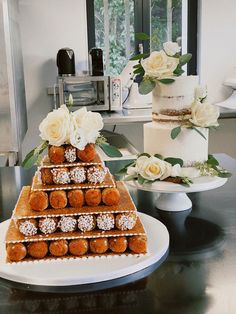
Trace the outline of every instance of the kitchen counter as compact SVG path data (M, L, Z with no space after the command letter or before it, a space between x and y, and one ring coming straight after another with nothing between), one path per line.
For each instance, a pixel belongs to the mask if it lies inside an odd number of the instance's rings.
M45 287L44 291L38 292L31 287L0 279L0 313L7 313L92 313L127 313L131 311L138 314L154 313L177 314L203 314L207 313L220 314L234 314L236 310L235 288L236 274L235 276L236 254L235 242L236 238L236 213L235 209L236 199L235 187L236 183L236 161L223 153L216 156L223 166L235 174L223 187L214 190L189 194L193 203L192 211L178 212L174 213L159 211L154 207L156 194L150 192L138 191L133 188L129 190L139 210L157 218L167 225L170 235L170 244L169 255L165 261L150 274L134 278L132 282L126 284L126 279L112 283L113 288L109 288L106 284L98 286L94 285L87 287L87 292L83 291L80 286L75 286L72 292L67 286L57 292L49 293L50 289ZM19 167L0 168L0 198L1 210L0 221L4 221L10 217L21 188L24 185L30 184L35 169L25 170ZM120 167L120 161L112 161L107 164L112 171Z
M139 123L150 122L152 119L152 110L151 108L143 109L139 108L141 109L124 109L120 111L110 112L103 112L102 115L104 123L104 124L109 125L124 125L130 123ZM224 108L220 108L220 119L229 119L236 118L236 108L235 110Z

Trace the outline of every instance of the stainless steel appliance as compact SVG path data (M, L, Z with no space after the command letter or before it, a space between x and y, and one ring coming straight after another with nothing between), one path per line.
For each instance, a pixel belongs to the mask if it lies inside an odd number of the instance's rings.
M103 76L87 76L70 76L69 77L63 76L58 76L58 91L59 95L56 107L62 104L70 105L76 109L81 106L86 106L88 110L99 111L114 111L122 109L122 91L121 80L119 77ZM54 94L55 99L57 94Z

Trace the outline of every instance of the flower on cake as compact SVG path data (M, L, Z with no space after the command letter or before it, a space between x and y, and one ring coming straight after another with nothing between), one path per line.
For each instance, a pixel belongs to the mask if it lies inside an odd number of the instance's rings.
M174 82L176 76L180 76L184 72L182 66L186 64L191 59L192 55L189 53L182 55L180 54L181 48L176 42L167 41L163 44L163 48L159 51L153 51L150 55L146 54L138 54L129 60L138 60L138 64L134 65L135 82L138 83L139 93L144 95L150 93L155 87L157 82L160 82L164 84L169 84ZM151 40L147 35L143 33L139 33L140 39L145 40Z
M182 184L188 186L192 183L192 180L201 176L207 176L230 177L231 173L219 166L218 161L211 155L208 156L208 160L204 162L194 162L191 166L187 167L183 165L183 160L179 158L168 157L164 159L161 155L157 154L153 155L147 153L143 153L138 156L136 160L131 163L127 165L116 174L119 175L125 175L124 180L127 181L133 180L138 182L140 184L151 184L157 181L166 181L174 183Z
M64 105L63 104L60 108L49 113L48 114L46 118L41 122L39 126L40 136L43 140L48 141L50 145L60 146L61 145L68 142L70 134L70 114L68 108Z
M219 108L206 102L195 101L192 105L191 108L191 117L189 121L194 125L200 127L215 127L219 126L217 120L219 117Z

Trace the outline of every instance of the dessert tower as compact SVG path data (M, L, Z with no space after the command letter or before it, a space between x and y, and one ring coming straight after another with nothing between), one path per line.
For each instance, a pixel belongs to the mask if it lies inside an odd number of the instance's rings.
M137 255L147 253L147 241L144 228L138 216L137 211L128 191L122 182L116 182L98 155L93 144L87 144L82 151L69 144L59 146L49 146L48 155L44 157L33 178L31 186L24 186L14 209L6 237L7 262L15 262L43 260L91 258L98 256L103 257L118 255Z

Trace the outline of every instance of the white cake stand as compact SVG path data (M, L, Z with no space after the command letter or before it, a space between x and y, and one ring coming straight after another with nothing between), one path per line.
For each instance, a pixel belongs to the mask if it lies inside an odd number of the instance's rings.
M160 193L156 201L156 207L161 210L166 211L174 211L172 212L188 210L192 208L192 202L186 193L198 192L205 191L217 188L223 186L227 182L227 178L213 177L202 176L192 180L193 182L188 188L182 185L169 182L157 181L151 184L142 185L135 181L126 181L127 185L134 187L138 189L147 191Z

